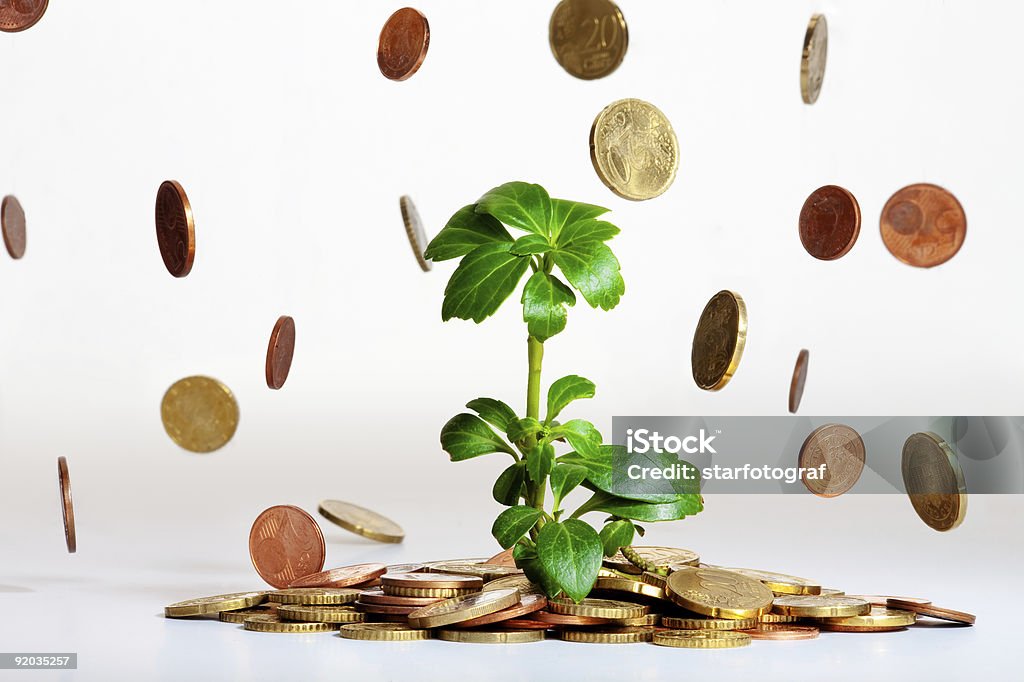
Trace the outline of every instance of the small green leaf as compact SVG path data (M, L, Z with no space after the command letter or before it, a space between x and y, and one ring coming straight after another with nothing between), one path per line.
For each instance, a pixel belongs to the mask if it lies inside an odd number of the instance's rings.
M573 419L551 430L548 437L552 439L563 436L577 452L585 458L592 457L600 457L603 438L598 430L590 422L580 419Z
M514 545L521 537L532 529L542 514L541 510L531 507L520 505L511 507L505 510L497 517L492 526L491 532L502 548L506 549Z
M674 501L666 503L652 503L630 500L599 491L585 505L588 509L607 512L620 517L641 521L653 522L675 520L701 512L703 507L700 495L678 495Z
M543 254L553 249L547 238L541 235L530 233L516 240L510 250L513 254L520 255L526 255Z
M620 232L619 228L609 222L594 220L585 220L574 223L562 231L557 240L557 245L562 248L566 247L572 244L588 242L604 242L614 237Z
M426 259L438 262L463 256L482 244L498 242L511 242L512 238L502 224L490 215L476 213L476 205L469 205L456 212L445 226L429 244L424 254Z
M587 596L595 583L602 561L602 543L596 531L588 524L577 519L570 519L563 522L548 522L539 532L536 539L538 559L544 572L553 583L570 598L578 602Z
M559 247L553 254L555 262L572 285L581 292L592 307L609 310L617 305L625 290L625 285L620 273L619 263L610 248L601 242L577 242L564 247Z
M631 545L634 535L634 525L630 520L620 519L611 522L604 526L600 532L600 536L603 546L604 556L611 556L616 554L621 547Z
M550 484L553 494L553 508L557 510L565 496L572 490L581 484L587 475L588 471L585 467L573 464L559 463L552 468L550 475Z
M557 278L542 271L538 271L533 274L527 282L522 295L523 311L523 319L527 323L529 334L542 342L559 333L565 328L567 315L566 305L571 306L575 305L576 299L575 294Z
M530 417L517 419L509 424L507 431L507 435L510 441L516 443L528 437L536 435L542 431L543 427L537 419Z
M492 496L498 502L506 506L516 505L523 496L523 487L525 480L525 461L521 460L511 465L500 474L492 489Z
M466 407L478 413L484 420L497 427L503 431L507 431L509 424L517 418L515 412L506 404L502 401L490 398L478 398L467 403Z
M495 452L502 452L514 455L514 451L483 421L475 415L464 413L460 413L447 422L442 429L440 437L442 449L450 455L451 461L460 461Z
M465 256L453 274L446 288L442 308L442 319L447 320L453 317L480 322L493 314L515 289L530 263L530 258L513 255L509 251L511 244L507 242L483 244Z
M597 389L594 383L582 377L574 375L568 375L557 380L549 388L547 400L547 414L545 422L550 424L566 406L575 400L593 398Z
M476 212L489 214L505 224L544 236L549 236L552 210L550 197L545 189L539 185L522 182L510 182L490 190L478 201Z
M551 471L554 463L554 449L552 445L539 443L527 453L526 462L527 472L530 478L534 483L541 484Z
M551 223L553 237L557 237L568 228L578 223L594 219L608 212L609 209L589 204L560 199L551 198L552 214Z
M677 494L693 492L690 481L672 480L674 493L649 494L645 493L632 494L616 489L613 479L613 460L626 454L625 446L613 445L601 445L596 452L591 452L585 456L579 452L571 452L558 457L558 461L583 466L588 469L587 483L595 489L606 492L614 496L646 502L671 502L677 499ZM679 460L669 453L663 453L659 456L671 458L671 463L686 463ZM667 466L670 462L665 461L659 468ZM554 434L558 429L551 429Z

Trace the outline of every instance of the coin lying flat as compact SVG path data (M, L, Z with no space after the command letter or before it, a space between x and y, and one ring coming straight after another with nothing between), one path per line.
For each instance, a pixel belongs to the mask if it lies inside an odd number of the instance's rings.
M407 625L395 623L364 623L360 624L351 624L343 625L340 629L340 636L347 639L370 641L409 641L430 639L433 633L429 630L412 628Z
M775 593L790 594L801 594L816 595L821 593L821 585L813 580L795 576L762 570L745 568L719 567L723 570L734 572L762 582L770 590Z
M23 31L35 25L46 12L48 5L48 0L6 0L0 3L0 31L11 33Z
M453 624L454 627L464 628L479 627L496 623L504 627L504 621L521 618L547 607L548 599L544 595L520 593L520 602L502 610Z
M732 619L752 619L772 610L773 592L760 581L734 572L713 568L695 568L691 567L673 572L668 579L667 595L676 604L687 610L710 617Z
M653 641L654 633L654 628L646 627L607 627L585 630L564 629L559 631L559 638L564 641L582 643L621 644Z
M69 553L75 553L77 548L76 530L70 479L67 461L64 456L60 456L57 461L59 490L67 549Z
M550 600L548 610L553 613L607 619L626 619L642 617L647 613L648 607L630 602L604 599L586 598L578 603L566 598L557 598Z
M756 620L760 623L774 624L791 623L797 622L799 619L798 617L775 613L767 613L759 616Z
M748 619L689 618L665 616L661 620L662 626L672 629L687 630L747 630L758 626L758 620L753 618Z
M799 353L794 369L789 390L788 406L790 413L795 414L799 407L804 391L808 369L809 357L809 351L803 348Z
M513 588L517 589L523 594L544 594L541 588L537 585L533 583L524 574L517 574L496 579L485 583L482 588L483 591L499 589Z
M322 570L325 556L325 543L319 527L314 519L302 509L289 505L279 505L267 509L260 514L252 525L249 537L249 550L252 563L260 577L275 588L282 589L298 578Z
M396 81L406 80L418 71L425 59L429 47L430 37L429 23L424 15L415 9L407 7L398 10L387 20L380 34L377 55L379 69L386 78Z
M617 577L612 578L606 577L600 577L595 581L594 590L606 590L618 592L623 592L645 596L654 599L665 599L665 591L664 587L642 580Z
M544 610L533 613L531 618L536 621L543 622L553 625L576 626L605 625L609 624L609 619L561 614L554 613Z
M448 599L419 608L408 614L409 625L413 627L434 628L480 617L506 609L519 603L521 597L517 589L509 589L480 592Z
M691 550L679 548L656 546L631 546L632 551L650 566L663 570L668 570L674 565L697 565L700 561L699 555ZM640 574L644 571L630 562L621 551L603 560L603 565L608 568L626 573Z
M806 31L801 61L801 92L804 103L813 105L818 99L823 82L827 59L828 33L827 22L824 15L816 14L811 17Z
M237 428L239 417L239 408L234 396L228 387L214 379L202 376L192 376L180 380L171 386L164 395L161 406L161 417L166 432L175 443L184 449L196 453L210 453L222 447L231 440Z
M354 504L338 500L325 500L320 503L318 510L320 514L334 523L349 531L379 542L398 543L404 539L404 531L398 524L383 516L373 511ZM398 571L388 571L393 574Z
M267 599L265 591L249 591L187 600L166 606L164 612L166 617L190 617L220 613L226 611L233 611L250 608L259 605Z
M404 617L421 607L421 605L396 605L376 603L368 603L358 600L353 605L358 611L371 614L394 615L399 615L403 616L402 622L408 622ZM431 599L430 604L444 600L442 599Z
M824 471L823 477L813 478L805 472L801 470L801 481L810 492L821 497L832 498L848 492L858 481L864 467L866 452L862 437L849 426L837 424L826 424L812 431L802 445L799 456L799 468L806 470Z
M731 291L723 290L714 295L703 310L694 335L691 354L692 375L697 386L704 390L715 391L724 387L736 372L743 353L747 332L747 311L742 297Z
M881 235L888 250L899 260L909 265L926 268L937 266L951 259L960 249L966 236L966 216L960 203L950 192L936 185L922 183L908 186L897 191L884 206L881 217Z
M287 588L267 593L268 601L280 604L301 605L344 605L354 603L358 598L361 591L357 589L347 588Z
M446 599L458 596L462 596L476 592L480 588L433 588L393 586L385 585L381 587L386 594L394 596L419 597L432 597L442 599Z
M179 278L187 276L192 269L196 247L194 218L189 200L181 184L176 181L168 180L161 184L157 195L155 212L156 232L160 253L166 268L173 276Z
M822 260L835 260L847 254L853 247L859 235L861 224L861 214L859 205L854 195L844 188L833 185L827 185L816 189L806 200L799 215L799 235L804 249L813 257Z
M501 627L508 629L537 630L545 630L553 628L552 624L530 618L520 618L516 619L509 619L500 623Z
M694 630L669 630L654 633L653 642L658 645L680 648L735 648L750 645L751 638L748 634L732 631Z
M293 318L289 316L281 316L276 322L271 335L266 358L266 379L268 387L275 390L282 388L288 377L293 358L295 343L295 326Z
M892 628L902 628L914 624L916 617L915 613L909 610L895 609L873 605L869 613L862 615L837 618L822 618L819 622L826 626L840 625L849 629L868 628L874 629L879 627Z
M367 590L360 591L358 599L365 604L421 607L441 600L439 598L431 597L404 597L385 594L380 587Z
M429 241L416 208L410 197L403 195L400 199L400 206L406 233L416 260L422 271L427 272L432 269L432 264L424 258L424 252Z
M23 258L26 248L26 217L22 206L16 197L10 195L3 198L0 208L0 231L6 248L10 256L15 259Z
M549 29L549 42L556 60L570 74L580 79L591 80L604 77L615 71L622 62L628 47L628 30L623 14L611 0L562 0L556 7L551 17Z
M339 623L350 623L361 622L365 621L365 615L354 608L346 605L304 605L290 604L283 605L277 610L277 614L281 619L308 622Z
M541 630L515 629L485 630L441 629L436 632L436 638L445 641L468 643L506 644L527 643L545 640L545 633Z
M679 160L679 145L673 129L666 116L654 105L639 99L623 99L610 104L595 118L590 135L590 144L592 163L601 181L613 192L623 198L636 201L652 199L664 193L672 184L676 176Z
M844 617L870 614L871 606L868 602L854 597L840 596L800 595L785 595L774 598L773 611L781 614L800 617Z
M288 588L317 587L326 587L339 588L365 584L383 575L387 567L383 564L375 563L367 563L327 570L307 575L296 579L289 584Z
M919 517L930 527L939 531L947 531L958 527L964 520L967 509L967 488L956 453L942 438L930 431L911 435L904 444L901 467L903 480L912 504Z
M219 620L223 622L235 624L243 624L246 618L257 615L272 615L277 613L277 604L267 604L250 608L241 609L236 611L223 611L219 613Z
M336 623L321 623L283 620L276 614L252 615L243 622L244 629L249 631L275 633L307 633L326 632L340 629Z
M888 606L888 601L891 599L899 601L907 601L921 605L927 605L932 604L930 600L913 597L903 597L884 595L846 595L864 600L873 606Z
M479 590L483 585L483 581L480 577L455 574L444 574L424 572L425 573L397 574L385 574L382 578L382 585L386 593L388 587L434 589L468 589Z
M436 573L442 573L477 576L489 582L503 577L521 575L522 571L514 566L498 565L486 563L461 560L432 562L427 565L427 570Z
M488 559L485 563L491 565L515 567L515 562L513 554L513 548L510 548Z
M425 569L425 564L417 563L407 563L403 564L398 564L388 565L387 569L387 573L393 574L400 573L408 573L423 572Z
M753 628L742 631L753 639L776 640L799 640L814 639L818 637L820 632L818 627L810 626L789 625L779 624L761 624Z
M910 611L917 614L950 621L968 624L974 624L976 621L976 616L972 614L939 607L929 604L922 604L911 601L905 601L901 599L891 598L888 601L888 607L896 609Z

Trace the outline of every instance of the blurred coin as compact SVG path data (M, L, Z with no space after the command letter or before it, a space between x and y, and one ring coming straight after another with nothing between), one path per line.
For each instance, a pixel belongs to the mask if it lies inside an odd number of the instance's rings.
M898 190L884 206L881 217L881 235L888 250L899 260L909 265L926 268L939 265L949 260L960 250L966 235L966 218L963 207L953 195L942 187L925 183L911 185Z
M26 248L26 219L24 211L19 201L16 197L10 195L3 198L0 208L0 230L6 248L10 256L15 259L23 258Z
M774 595L762 582L731 571L712 568L691 568L675 571L669 576L667 594L672 601L683 608L702 615L717 618L744 619L755 618L771 610Z
M754 618L748 619L726 619L662 616L661 623L665 628L684 630L746 630L758 626L758 620Z
M731 631L697 630L668 630L654 633L653 642L658 645L680 648L735 648L749 645L751 638L748 634Z
M252 615L243 622L244 629L259 632L282 633L304 633L325 632L339 629L339 625L335 623L323 623L288 621L283 620L276 614Z
M430 33L428 21L424 15L415 9L407 7L398 10L388 19L380 34L377 55L379 69L386 78L396 81L404 81L417 72L425 59L429 47Z
M856 484L863 470L866 455L865 446L860 435L849 426L837 424L826 424L812 431L802 445L799 456L799 468L807 470L824 471L824 476L819 478L811 478L807 472L801 470L801 480L808 490L818 496L829 498L838 496L847 492Z
M939 531L947 531L958 527L964 520L967 509L967 488L957 456L948 443L934 433L922 432L910 436L905 443L902 453L902 475L907 493L918 516L930 527Z
M283 605L276 611L280 619L307 622L340 623L350 623L361 622L365 621L365 615L351 606L343 605L304 605L290 604Z
M76 530L70 479L67 461L64 456L59 456L57 462L60 497L66 542L68 553L75 553L77 548Z
M929 604L922 604L911 601L905 601L901 599L891 598L888 601L888 607L896 609L910 611L920 615L956 622L973 625L976 621L976 616L972 614L939 607Z
M196 247L194 218L189 200L181 184L176 181L169 180L162 183L158 191L155 211L156 233L162 258L167 269L174 277L184 277L188 275L193 265Z
M237 428L239 417L239 408L234 396L225 385L214 379L202 376L193 376L179 380L168 389L163 398L161 408L161 417L165 430L171 439L182 448L195 453L209 453L222 447L231 440Z
M618 644L644 642L650 642L655 634L654 628L646 627L604 627L595 629L563 629L559 631L559 638L565 641L583 643Z
M660 569L668 570L674 565L695 565L699 563L700 559L699 555L691 550L679 548L656 546L632 546L631 549L642 559L649 564ZM610 557L606 557L603 561L605 567L623 572L640 575L644 570L636 566L626 558L621 550Z
M580 79L589 80L605 77L617 69L624 57L628 46L628 29L621 10L611 0L562 0L556 7L551 17L549 29L549 40L552 51L559 64L570 74Z
M801 640L814 639L818 637L820 633L818 627L810 626L775 624L761 624L753 628L744 630L743 633L748 635L753 639L776 640Z
M179 602L166 606L164 612L166 617L190 617L251 608L265 601L267 597L265 591L252 591L199 598Z
M378 563L367 563L332 569L311 574L295 579L289 584L288 588L315 587L331 587L338 588L364 584L384 574L386 565Z
M32 27L42 18L48 7L48 0L2 0L0 4L0 31L11 33L20 32Z
M747 311L742 296L724 289L712 297L702 312L693 339L691 357L692 372L695 383L702 389L713 391L720 390L729 382L737 369L743 353L747 334Z
M327 519L349 531L379 542L398 543L404 539L404 531L399 525L387 518L373 511L354 504L338 500L323 500L319 506L319 513Z
M302 509L291 505L280 505L265 509L253 523L249 538L249 552L254 567L259 575L269 584L278 589L285 588L296 579L322 570L325 556L325 545L322 533L316 521Z
M427 606L421 607L408 614L410 626L430 628L439 627L472 619L506 609L520 602L520 593L514 589L507 589L475 593L448 599Z
M266 379L268 387L275 390L282 388L288 377L293 357L295 342L295 326L293 318L286 316L280 316L272 331L268 348L266 360Z
M340 630L340 636L347 639L375 641L405 641L430 639L432 635L431 631L422 629L415 629L403 624L391 623L363 623L361 624L351 624L343 625Z
M432 268L431 263L425 259L424 252L429 241L416 208L410 197L403 195L400 199L400 207L407 236L418 264L423 271L428 273Z
M537 642L545 639L544 631L519 629L497 630L474 630L452 629L441 629L436 632L437 639L454 642L471 643L506 644Z
M242 609L235 611L223 611L219 613L219 620L223 622L235 624L243 624L245 619L251 616L271 614L277 614L277 604L266 604L254 607Z
M269 601L280 604L303 605L345 605L355 602L362 590L351 588L287 588L266 593Z
M794 414L797 412L801 401L805 386L808 368L809 354L808 350L802 349L798 355L791 380L788 403L789 411Z
M870 614L871 606L865 601L854 597L840 596L800 595L785 595L775 597L772 609L775 613L800 617L843 617Z
M804 103L813 105L818 99L822 85L826 66L828 41L828 27L824 15L814 14L810 20L805 35L801 61L801 92Z
M622 198L636 201L652 199L664 193L672 184L676 176L679 160L679 148L677 138L667 117L654 105L638 99L623 99L610 104L595 118L590 135L590 144L592 163L600 179L609 189Z
M629 602L615 600L586 598L578 603L570 599L562 597L550 600L548 610L553 613L607 619L619 619L636 618L644 616L648 610L646 606Z
M835 260L847 254L853 247L859 235L861 223L861 215L859 205L855 197L846 189L833 185L827 185L816 189L806 200L799 215L799 235L803 246L810 255L821 260Z

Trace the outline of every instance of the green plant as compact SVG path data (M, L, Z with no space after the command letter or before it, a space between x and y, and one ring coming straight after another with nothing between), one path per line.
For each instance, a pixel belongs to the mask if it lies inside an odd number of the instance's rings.
M493 485L493 498L507 507L494 522L491 532L503 548L513 547L517 565L551 597L562 593L579 602L593 588L604 555L609 556L632 543L635 533L644 534L636 522L675 520L702 510L697 481L676 481L671 494L618 495L613 491L612 466L616 446L604 445L600 431L590 422L580 419L555 421L573 401L595 396L595 384L575 374L560 378L549 386L545 415L541 417L541 368L545 342L565 328L568 308L576 304L575 288L592 307L609 310L617 305L625 289L618 260L606 243L620 231L615 225L599 219L609 209L550 197L542 186L513 181L487 192L478 202L460 209L426 249L425 257L434 261L462 258L445 289L442 319L461 318L479 323L494 313L516 288L525 274L530 271L521 299L528 335L528 372L526 414L521 417L503 401L479 397L465 406L474 412L457 414L441 429L441 445L454 462L492 453L505 453L514 460ZM566 518L562 504L569 492L580 486L593 492L592 496ZM590 511L610 514L600 532L579 518ZM574 450L556 457L555 443L566 442ZM514 240L505 225L526 232ZM545 508L548 487L552 495L550 510ZM556 266L566 281L555 274Z

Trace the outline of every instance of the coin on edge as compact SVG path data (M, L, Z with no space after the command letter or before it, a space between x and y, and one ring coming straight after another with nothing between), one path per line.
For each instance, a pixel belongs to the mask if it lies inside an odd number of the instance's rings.
M480 592L452 598L416 609L408 614L409 624L413 627L434 628L473 619L506 609L520 603L520 592L510 587L509 589Z
M809 351L803 348L799 353L794 368L789 391L788 406L790 413L796 414L801 402L805 386L808 368L809 358Z
M937 266L951 259L960 249L965 239L967 223L963 207L953 194L941 187L921 182L899 189L886 203L881 214L880 226L882 238L887 248L897 259L911 266L926 268Z
M166 617L170 618L206 615L251 608L260 604L266 600L266 593L262 591L251 591L213 596L187 600L166 606L164 612Z
M870 613L872 607L867 601L853 597L838 596L803 595L785 595L774 598L773 607L773 612L791 616L820 618L827 617L843 617L863 615Z
M820 260L835 260L847 254L853 247L859 235L861 224L861 214L859 205L854 195L844 188L833 185L827 185L817 189L806 199L799 216L799 236L804 249L813 257Z
M346 530L379 542L394 543L402 542L405 534L401 526L387 518L373 511L354 504L338 500L324 500L319 505L318 510L321 515ZM393 574L398 571L388 571Z
M229 388L215 379L203 376L193 376L179 380L170 387L162 398L161 417L166 433L177 445L191 452L203 454L218 450L231 440L237 429L239 418L239 409L236 399Z
M639 99L623 99L610 104L598 114L591 129L590 144L592 163L600 179L612 192L625 199L636 201L652 199L664 193L675 180L679 162L679 143L668 118L654 105Z
M77 548L76 530L70 479L66 457L59 456L57 462L59 488L66 542L68 553L75 553Z
M555 58L565 71L577 78L588 80L598 79L613 73L622 62L628 47L628 28L621 10L611 0L562 0L556 7L552 14L549 27L549 43Z
M714 568L691 568L676 571L669 576L666 593L672 601L686 610L714 618L747 619L755 618L772 610L774 595L762 582L731 571Z
M751 644L751 638L748 634L733 631L695 630L669 630L654 633L653 642L658 645L680 648L735 648Z
M323 570L325 555L325 541L317 523L306 511L291 505L277 505L264 510L253 523L249 537L249 549L251 560L256 571L267 583L278 589L283 589L296 579Z
M10 256L14 259L19 259L24 256L26 248L26 219L24 210L16 196L9 195L4 197L0 206L0 230L6 248Z
M890 608L909 611L913 612L920 615L961 623L973 625L976 621L976 616L972 614L953 610L935 606L931 604L922 604L911 601L904 601L900 599L890 598L887 603Z
M432 268L432 264L424 258L424 252L429 241L416 207L409 196L403 195L400 199L400 207L407 237L417 262L423 271L428 273Z
M268 387L275 390L282 388L288 377L293 358L295 343L295 322L290 316L281 316L276 322L271 335L267 352L265 373Z
M864 467L866 453L865 446L859 433L849 426L838 424L826 424L812 431L805 440L799 454L799 467L801 471L801 481L810 492L821 497L832 498L848 492L858 482ZM805 470L825 471L823 477L811 478Z
M949 531L959 526L965 518L968 498L965 480L956 454L945 440L932 432L923 432L911 435L904 444L901 467L906 491L917 514L928 526L938 531Z
M19 0L12 2L0 2L0 31L8 33L14 33L26 30L36 24L44 15L48 6L48 0Z
M801 60L801 76L800 80L802 100L807 104L814 104L818 99L823 82L827 59L828 37L828 29L825 15L816 14L811 17L806 30Z
M747 310L742 297L734 292L723 290L714 295L706 305L700 317L693 339L691 355L692 376L697 386L704 390L718 391L728 384L737 369L743 354L747 333Z
M155 210L156 234L161 255L166 268L175 277L182 278L190 273L194 261L196 246L194 218L189 200L181 184L173 180L169 180L162 183L158 191Z
M424 15L415 9L408 7L397 10L387 21L380 34L377 53L377 60L380 71L386 78L396 81L404 81L416 73L424 61L429 47L430 37L429 23Z
M432 635L431 630L411 628L407 625L396 623L363 623L342 625L339 633L342 638L367 641L409 641L430 639Z

